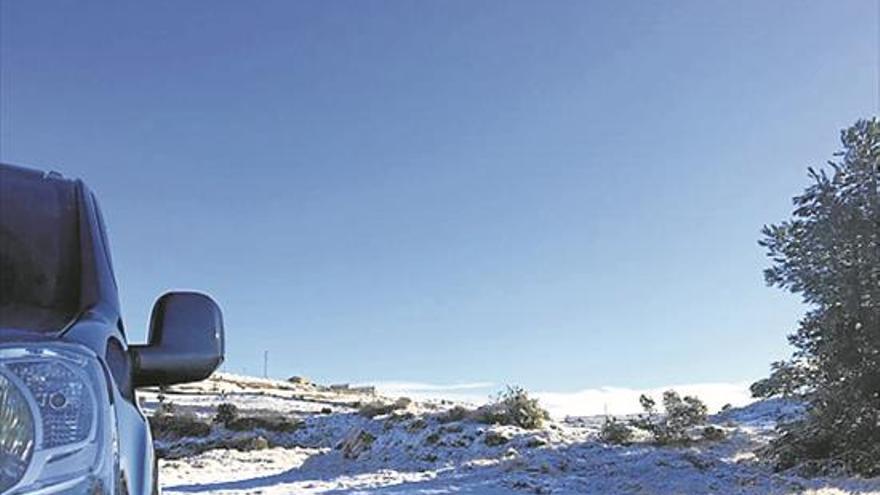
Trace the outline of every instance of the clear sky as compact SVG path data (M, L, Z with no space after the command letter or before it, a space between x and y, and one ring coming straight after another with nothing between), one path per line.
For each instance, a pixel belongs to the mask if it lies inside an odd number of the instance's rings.
M212 293L224 308L228 335L227 371L261 373L263 351L269 349L272 376L300 374L324 381L407 380L442 384L487 381L562 392L597 386L654 387L670 383L739 382L761 377L771 361L789 354L785 338L803 309L797 299L763 285L764 254L756 244L761 226L788 216L791 197L806 185L806 166L823 164L838 148L838 130L877 111L877 1L442 1L169 1L135 2L1 0L0 13L0 159L84 178L99 195L109 227L127 325L134 340L143 339L152 300L168 288L198 288Z

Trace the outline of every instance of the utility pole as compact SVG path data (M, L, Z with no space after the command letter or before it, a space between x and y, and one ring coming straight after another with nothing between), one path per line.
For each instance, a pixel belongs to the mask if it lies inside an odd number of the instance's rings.
M264 361L263 372L264 370L263 376L264 378L268 378L268 355L269 353L267 349L265 352L264 350Z

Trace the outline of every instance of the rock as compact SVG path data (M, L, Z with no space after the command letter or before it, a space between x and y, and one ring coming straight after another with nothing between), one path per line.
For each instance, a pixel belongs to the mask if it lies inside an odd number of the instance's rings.
M362 454L370 449L376 437L370 433L360 428L356 428L346 436L340 445L343 456L348 459L357 459Z

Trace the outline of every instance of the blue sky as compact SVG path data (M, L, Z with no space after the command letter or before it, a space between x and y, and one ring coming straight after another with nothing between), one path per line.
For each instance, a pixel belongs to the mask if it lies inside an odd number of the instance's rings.
M792 197L806 184L806 166L823 164L838 147L838 130L877 110L877 3L873 1L728 1L624 2L411 1L99 2L4 0L0 6L0 152L3 161L54 169L86 180L100 197L109 228L129 333L140 341L154 297L173 287L210 291L224 306L228 335L228 371L261 373L263 351L269 349L272 375L302 374L324 381L402 380L432 383L518 383L530 388L563 392L607 385L648 389L670 383L741 382L762 376L771 361L788 355L785 337L803 310L796 298L764 286L761 271L767 262L756 243L762 224L784 219Z

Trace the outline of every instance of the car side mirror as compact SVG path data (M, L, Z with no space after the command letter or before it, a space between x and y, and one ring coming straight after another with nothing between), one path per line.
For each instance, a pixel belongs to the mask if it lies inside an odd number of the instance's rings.
M224 332L221 309L209 296L194 292L170 292L161 296L153 307L147 345L134 345L129 347L133 358L134 382L135 387L153 386L198 381L207 378L222 363L224 356Z

